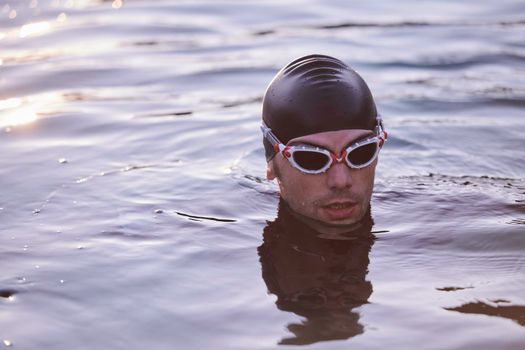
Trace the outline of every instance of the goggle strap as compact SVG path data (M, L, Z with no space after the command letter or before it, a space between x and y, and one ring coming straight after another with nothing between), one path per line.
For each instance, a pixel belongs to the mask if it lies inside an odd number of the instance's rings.
M262 122L260 127L263 133L263 137L267 138L271 143L272 144L281 144L281 143L278 139L273 133L271 129L263 122Z
M381 149L383 145L388 138L388 133L384 130L383 121L382 117L379 114L376 118L377 122L377 127L376 125L375 132L377 136L378 136L380 140L379 146Z

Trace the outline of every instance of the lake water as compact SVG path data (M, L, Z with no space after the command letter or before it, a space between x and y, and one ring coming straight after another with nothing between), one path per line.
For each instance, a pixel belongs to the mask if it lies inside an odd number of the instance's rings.
M190 1L0 0L0 347L24 349L277 349L293 343L308 349L525 349L525 4L518 0L464 2L454 1L354 1L332 0L251 1ZM290 226L286 215L277 212L279 199L276 185L265 180L265 163L259 127L262 94L274 74L290 60L308 53L330 54L354 67L370 84L390 137L380 156L369 221L361 238L351 241L322 239Z

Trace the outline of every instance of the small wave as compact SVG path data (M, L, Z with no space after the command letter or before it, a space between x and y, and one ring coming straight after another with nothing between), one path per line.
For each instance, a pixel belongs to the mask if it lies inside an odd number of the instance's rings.
M175 213L180 216L186 217L190 219L191 220L200 221L205 220L223 222L237 222L237 220L235 219L218 218L209 216L204 216L189 214L181 212L176 211Z
M500 20L502 21L460 22L453 21L445 22L415 21L381 22L344 22L324 24L320 24L308 26L286 27L257 30L251 34L255 36L266 36L292 30L296 30L304 28L318 30L329 30L352 29L383 28L387 29L392 28L406 28L429 27L517 27L519 28L525 26L525 20L517 20L511 21Z
M0 298L11 299L14 295L18 293L19 292L13 289L0 289Z
M130 231L124 230L109 230L107 231L103 231L99 233L100 238L101 237L108 238L116 238L130 240L149 240L157 238L159 238L153 235L149 235L141 233L134 233Z
M218 75L225 76L227 80L236 75L247 76L252 76L258 74L270 75L275 74L275 69L272 67L257 67L245 66L247 67L238 66L220 67L210 68L212 69L207 68L186 74L187 75L181 75L181 77L186 77L191 79L209 78Z
M262 194L268 195L275 195L278 193L274 182L268 180L263 176L263 172L266 167L265 161L256 162L255 160L260 160L264 159L264 152L262 147L251 150L251 151L244 154L231 165L229 172L233 179L238 182L242 186L254 190Z
M137 118L143 118L166 117L185 117L193 115L197 113L207 112L211 112L216 111L222 109L232 108L259 103L262 101L262 97L258 96L256 97L251 97L242 99L226 100L216 99L212 100L208 100L202 99L198 105L204 105L205 107L189 110L184 110L167 112L153 113L146 113L134 116Z
M263 98L261 97L256 97L254 98L246 99L242 99L236 100L226 103L225 103L221 106L224 108L229 108L236 107L249 104L253 104L262 102Z
M397 137L396 135L389 136L388 141L389 147L398 151L402 151L404 152L408 150L415 151L423 151L428 149L424 145L401 138L401 136ZM410 121L404 119L397 122L404 125L410 123ZM432 121L424 121L421 123L432 123Z
M165 117L181 117L190 116L194 114L196 112L189 110L183 110L181 111L177 111L158 113L148 113L135 116L137 118L146 118Z
M150 168L157 167L156 165L128 165L126 166L118 169L100 172L83 177L77 179L75 182L77 184L83 183L91 180L95 178L103 177L111 175L115 175L121 173L130 172L130 171L146 169ZM174 162L178 162L177 160Z
M427 227L432 232L439 231L439 234L420 234L417 239L410 241L414 248L428 249L426 247L447 245L450 249L457 248L468 251L484 251L493 250L512 251L524 245L523 236L515 225L521 225L525 212L525 204L514 202L523 198L522 188L525 184L525 179L482 176L454 176L432 173L425 176L404 176L382 179L377 181L373 198L373 211L380 213L379 218L384 221L384 227L393 231L409 232ZM403 214L397 213L398 208L404 208Z
M525 62L525 56L517 52L503 52L499 53L492 53L465 55L455 55L451 53L439 56L429 56L419 57L413 60L402 60L374 63L370 62L369 64L373 66L391 68L391 67L404 68L416 68L439 69L462 69L477 65L485 65L489 64L502 65L516 65L516 67L522 66Z
M332 24L312 26L313 28L322 29L333 29L356 28L392 28L415 27L485 27L502 26L506 27L513 26L525 26L525 20L517 20L515 21L505 21L483 22L439 22L417 21L384 22L347 22Z
M62 58L58 53L48 53L42 52L40 53L34 53L22 55L14 56L8 56L2 57L2 66L7 67L11 65L18 65L30 63L39 63L47 61L53 59Z
M452 103L464 105L470 107L474 104L491 104L517 106L525 106L525 90L519 80L525 73L522 69L509 70L504 72L496 70L488 70L480 68L457 73L452 76L434 73L420 77L399 80L392 83L395 89L390 89L381 97L385 99L412 101L417 101L417 103L432 102L437 103L440 109L439 104ZM496 53L492 55L495 62L499 60L516 59L525 62L525 55L516 52L506 53ZM462 64L473 65L480 63L483 59L478 60L479 56L473 56L465 59Z

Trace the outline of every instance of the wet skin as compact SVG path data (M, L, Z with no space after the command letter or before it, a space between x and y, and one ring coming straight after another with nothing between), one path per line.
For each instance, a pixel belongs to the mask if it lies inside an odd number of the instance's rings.
M367 167L360 169L349 168L344 162L334 164L323 174L306 174L293 167L282 155L278 154L267 165L267 179L272 180L277 179L281 196L299 219L318 231L324 233L334 233L352 230L365 214L368 208L373 188L375 171L377 159ZM290 140L287 145L306 144L322 147L329 150L339 157L347 146L362 138L372 134L371 130L354 129L325 132L303 136Z

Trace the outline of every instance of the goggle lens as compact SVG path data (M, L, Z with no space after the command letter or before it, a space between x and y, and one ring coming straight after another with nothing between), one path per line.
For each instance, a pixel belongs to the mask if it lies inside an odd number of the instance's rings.
M352 165L360 166L365 164L372 160L376 153L378 148L378 144L374 142L375 143L370 143L356 148L347 154L347 159Z
M294 150L292 153L293 160L298 167L305 171L313 173L319 172L326 168L327 166L332 160L329 153L322 152L311 150ZM346 156L346 162L353 167L361 167L365 166L373 160L377 153L379 145L376 141L371 143L368 143L351 150Z
M330 160L329 156L325 154L317 152L309 151L302 151L300 150L293 153L294 161L301 167L309 171L314 171L319 170L325 167Z

